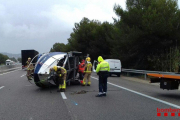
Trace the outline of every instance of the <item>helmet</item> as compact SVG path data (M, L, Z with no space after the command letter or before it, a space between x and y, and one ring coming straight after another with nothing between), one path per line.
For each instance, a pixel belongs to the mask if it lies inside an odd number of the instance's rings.
M91 60L89 56L88 58L87 56L86 61L90 62Z
M53 68L56 72L57 70L57 66L54 66Z
M102 57L103 56L99 56L98 58L98 62L100 62L104 61Z
M83 63L85 62L84 59L80 62Z
M30 56L28 59L29 60L31 60Z

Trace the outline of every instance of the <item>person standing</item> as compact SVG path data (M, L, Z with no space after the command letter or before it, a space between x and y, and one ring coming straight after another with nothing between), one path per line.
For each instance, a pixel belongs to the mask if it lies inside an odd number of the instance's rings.
M82 84L83 81L84 74L85 66L85 62L86 61L82 60L78 67L79 78Z
M85 69L84 74L85 72L84 78L82 84L84 87L86 84L86 79L87 81L87 86L90 86L91 84L91 79L90 78L92 70L92 63L89 61L91 61L90 57L87 57L86 59L87 63L85 65Z
M31 58L29 57L26 63L27 69L27 75L26 75L28 79L28 80L32 80L32 78L31 74L33 70L33 64L31 62Z
M109 75L109 73L108 73L110 70L109 63L105 61L104 60L101 55L100 57L99 55L98 59L98 63L99 63L96 69L96 72L99 76L99 91L98 95L95 96L98 97L106 96L107 88L107 79Z

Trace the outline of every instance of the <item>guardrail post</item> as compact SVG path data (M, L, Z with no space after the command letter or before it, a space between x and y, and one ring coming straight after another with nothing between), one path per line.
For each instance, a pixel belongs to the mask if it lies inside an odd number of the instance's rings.
M145 75L144 73L145 77L144 75L146 81L147 76L145 71Z

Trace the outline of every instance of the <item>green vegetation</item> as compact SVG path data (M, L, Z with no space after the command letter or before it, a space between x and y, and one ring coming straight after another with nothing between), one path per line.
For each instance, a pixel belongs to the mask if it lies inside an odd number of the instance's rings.
M0 65L3 64L5 64L6 60L10 58L6 55L0 54Z
M13 58L8 58L11 60L15 62L17 62L16 58L12 57Z
M75 23L75 25L69 39L68 40L68 44L59 43L55 43L51 49L51 51L64 51L66 52L72 50L77 51L81 51L85 54L89 53L93 61L95 59L100 55L105 58L120 59L122 62L123 68L129 68L140 69L170 71L177 71L179 66L180 60L180 10L178 9L177 0L127 0L126 5L126 10L124 10L118 5L114 5L114 11L118 17L118 19L114 19L114 23L103 22L103 23L97 20L90 20L87 18L83 18L79 23Z
M21 63L22 62L22 58L18 58L17 60Z

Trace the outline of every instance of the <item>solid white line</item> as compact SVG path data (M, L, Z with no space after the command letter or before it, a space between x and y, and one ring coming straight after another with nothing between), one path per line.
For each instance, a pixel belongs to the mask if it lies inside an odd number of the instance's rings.
M1 74L0 75L4 75L10 73L21 70L22 69L17 69L19 70L13 70L15 71L8 72Z
M156 101L160 102L173 107L178 108L180 109L180 106L177 105L172 103L167 102L163 100L158 99L144 94L130 89L117 85L109 82L106 82L109 84L117 87L128 91L139 95L153 100ZM98 80L98 78L92 77L93 78L97 80Z
M67 98L64 92L61 92L61 95L63 99L67 99Z
M4 88L6 86L1 86L0 89Z
M25 73L24 75L20 76L22 77L26 75Z

